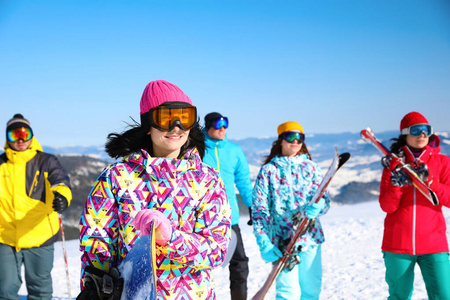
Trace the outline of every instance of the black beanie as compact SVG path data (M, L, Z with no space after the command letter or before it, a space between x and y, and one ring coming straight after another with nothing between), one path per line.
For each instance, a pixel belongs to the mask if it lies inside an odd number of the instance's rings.
M204 119L205 121L205 129L207 130L211 127L213 126L214 121L222 117L221 113L213 112L208 114L207 114Z
M31 128L30 124L28 120L24 118L22 114L15 114L12 119L7 122L6 132L10 131L9 130L23 127L28 128L32 131Z

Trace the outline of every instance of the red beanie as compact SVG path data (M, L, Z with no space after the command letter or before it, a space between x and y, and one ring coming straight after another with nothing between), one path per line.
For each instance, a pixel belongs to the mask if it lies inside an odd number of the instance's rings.
M175 85L164 80L156 80L149 83L144 90L140 103L140 113L141 115L147 112L151 109L160 105L165 102L185 102L192 105L192 101L180 88Z
M401 131L406 128L408 128L413 125L418 124L429 124L429 123L425 117L421 114L417 112L411 112L407 114L406 114L401 121L400 126L400 131Z

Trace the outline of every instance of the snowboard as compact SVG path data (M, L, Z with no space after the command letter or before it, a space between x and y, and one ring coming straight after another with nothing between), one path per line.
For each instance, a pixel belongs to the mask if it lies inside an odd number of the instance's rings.
M124 280L124 286L121 299L124 300L156 300L156 280L155 247L154 228L152 222L151 227L151 235L142 235L138 240L122 262L119 264L119 270Z
M436 195L419 177L416 173L411 165L402 161L400 162L401 168L408 176L411 181L412 185L416 187L433 205L438 205L439 203L438 199ZM378 140L371 129L372 128L368 128L361 131L361 136L363 140L371 144L379 150L382 154L391 158L397 157L396 155L390 152L388 148L383 145L380 140Z
M234 230L232 228L231 230L231 238L225 257L221 267L225 268L227 266L231 259L235 251L237 244L237 236Z
M270 287L277 277L290 261L294 251L296 241L308 230L308 227L313 220L310 219L303 215L302 218L298 220L298 225L282 257L274 263L271 271L268 277L259 291L252 298L252 300L263 300ZM310 204L319 202L323 196L331 180L339 168L347 162L350 158L350 154L348 153L339 154L335 148L335 155L331 164L321 183L313 196L309 202Z

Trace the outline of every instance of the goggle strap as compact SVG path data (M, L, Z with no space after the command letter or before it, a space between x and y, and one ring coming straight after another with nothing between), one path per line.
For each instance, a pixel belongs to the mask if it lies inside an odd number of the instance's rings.
M141 127L150 129L149 128L151 127L151 121L150 123L151 115L151 111L149 111L145 113L140 115L141 125Z

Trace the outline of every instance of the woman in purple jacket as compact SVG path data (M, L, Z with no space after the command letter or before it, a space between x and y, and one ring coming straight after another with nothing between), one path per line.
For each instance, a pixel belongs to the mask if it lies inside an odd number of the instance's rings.
M90 266L108 272L119 265L142 234L148 234L148 224L154 221L156 225L156 247L157 299L215 299L214 284L211 271L222 264L231 236L231 211L222 181L212 168L202 163L201 158L204 152L204 137L197 120L197 111L190 98L176 86L163 80L149 82L145 89L140 103L141 123L121 134L109 134L106 150L111 157L123 159L119 162L111 165L101 173L88 197L80 219L80 248L82 252L82 279L86 274L86 267ZM137 212L135 221L130 217Z

